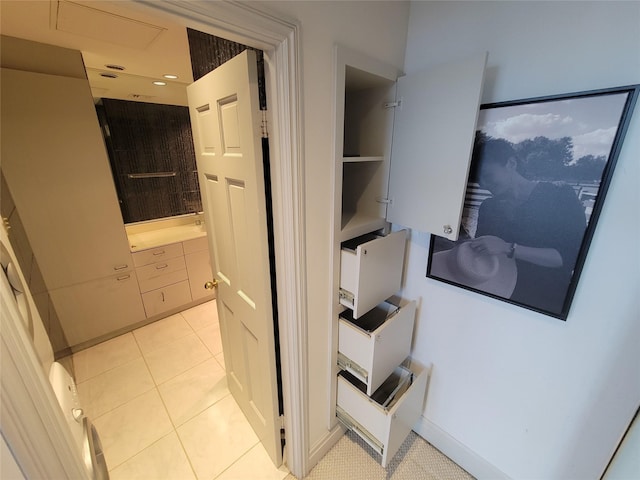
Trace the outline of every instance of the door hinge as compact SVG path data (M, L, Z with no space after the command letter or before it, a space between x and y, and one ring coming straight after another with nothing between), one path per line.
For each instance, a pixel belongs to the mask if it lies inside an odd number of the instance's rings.
M267 114L267 110L265 109L266 110L261 110L262 119L261 120L261 138L268 138L268 129Z
M279 417L281 434L284 435L285 425L285 420L284 415L280 415Z
M402 105L402 99L399 100L394 102L386 102L383 104L384 108L390 108L401 107Z
M378 203L390 205L393 203L393 199L389 198L380 197L376 197L375 200Z

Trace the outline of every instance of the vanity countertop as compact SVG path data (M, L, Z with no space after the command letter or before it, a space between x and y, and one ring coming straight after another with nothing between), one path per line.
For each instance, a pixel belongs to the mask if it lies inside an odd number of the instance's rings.
M141 228L137 226L126 228L131 252L135 252L170 244L206 236L206 231L204 223L197 223L192 221L188 223L169 222L169 223L158 222L154 225L149 225L145 228Z

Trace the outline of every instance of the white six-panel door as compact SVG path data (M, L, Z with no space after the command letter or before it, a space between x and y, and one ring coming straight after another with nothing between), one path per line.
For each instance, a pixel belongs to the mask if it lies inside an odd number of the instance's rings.
M275 464L279 466L282 462L275 354L275 349L266 217L266 207L261 138L260 134L261 118L258 99L256 52L247 50L192 84L187 89L200 183L214 275L218 290L217 301L229 389Z

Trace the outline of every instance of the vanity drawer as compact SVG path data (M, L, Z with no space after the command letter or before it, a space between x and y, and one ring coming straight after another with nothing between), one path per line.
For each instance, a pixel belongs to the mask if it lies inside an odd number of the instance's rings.
M338 362L341 367L351 373L366 385L366 394L371 395L394 371L409 355L410 351L416 308L415 300L400 306L387 302L381 303L365 314L355 320L351 310L346 310L339 315L338 343Z
M179 257L155 263L136 269L141 294L143 293L184 280L188 280L188 276L184 256Z
M135 267L139 267L181 256L183 255L182 243L174 243L159 247L132 253Z
M355 432L382 456L382 466L386 467L406 438L421 415L426 389L428 370L415 362L409 367L399 366L372 396L365 395L365 386L345 370L338 375L337 404L337 417L347 427Z
M147 319L152 316L181 306L191 301L189 282L186 280L159 289L150 291L142 294L142 299Z
M353 310L353 317L357 318L396 293L400 290L405 248L407 236L406 229L386 235L368 234L342 243L341 250L340 281L340 303Z

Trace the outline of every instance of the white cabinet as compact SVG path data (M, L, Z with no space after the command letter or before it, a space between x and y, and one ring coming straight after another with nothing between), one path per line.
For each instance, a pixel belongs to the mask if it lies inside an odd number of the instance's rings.
M387 378L385 382L372 396L368 396L357 379L344 370L338 377L337 415L341 422L353 430L381 455L383 468L393 458L421 414L428 376L428 370L414 362L410 367L400 366Z
M351 310L346 310L340 314L339 324L338 365L351 373L361 382L366 385L366 395L372 395L403 361L409 356L416 309L415 301L411 301L407 304L400 306L388 302L384 302L370 310L367 314L355 319Z
M131 267L131 256L104 143L98 122L88 80L26 71L2 69L2 145L2 169L22 220L31 245L48 288L53 289L114 275Z
M421 415L429 371L410 358L416 308L415 301L389 299L401 289L407 230L390 232L391 223L457 240L480 101L487 54L483 53L463 61L399 78L399 70L346 49L336 48L336 84L334 271L333 337L336 344L332 353L337 376L332 392L336 395L335 417L346 427L353 430L381 454L383 467L387 465Z
M82 347L86 342L95 343L146 319L139 292L135 271L127 270L116 275L79 284L52 290L50 294L63 327L66 338L71 347Z
M387 221L456 240L458 234L467 178L482 90L487 53L483 52L469 59L433 68L428 71L400 77L400 72L394 68L346 49L338 48L336 58L336 113L336 214L341 241L383 228Z
M187 269L192 298L195 300L215 296L215 290L210 290L205 288L205 284L213 280L213 277L208 247L207 236L198 238L183 242L183 246L185 255L185 261Z
M177 309L193 302L214 298L213 290L204 289L204 284L213 278L209 261L208 245L206 236L182 241L139 251L133 253L133 261L136 267L139 288L147 318Z
M191 299L188 279L174 284L168 284L157 289L143 293L142 297L147 318L175 309L190 303Z
M370 233L342 243L341 248L340 271L340 303L353 310L353 317L357 318L394 294L400 289L407 231L403 230L386 235L375 233Z
M75 52L74 60L57 66L55 75L2 68L1 138L2 170L64 334L66 342L55 342L60 349L85 344L144 320L144 312L105 147L80 52ZM13 58L39 58L41 45L29 42L29 49ZM82 73L80 77L65 76L73 65ZM65 58L63 51L56 58Z

